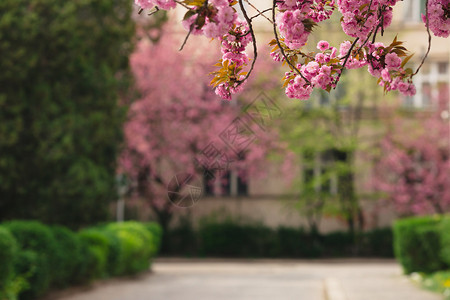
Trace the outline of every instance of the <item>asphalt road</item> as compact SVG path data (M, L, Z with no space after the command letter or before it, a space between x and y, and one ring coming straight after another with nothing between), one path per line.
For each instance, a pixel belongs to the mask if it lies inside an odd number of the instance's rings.
M308 261L274 260L235 261L229 260L159 260L153 264L153 272L135 278L115 279L101 282L85 290L71 290L68 295L61 294L51 299L66 300L215 300L299 300L432 300L443 299L439 296L416 287L409 279L401 275L401 269L394 261L378 260L365 261L351 260Z

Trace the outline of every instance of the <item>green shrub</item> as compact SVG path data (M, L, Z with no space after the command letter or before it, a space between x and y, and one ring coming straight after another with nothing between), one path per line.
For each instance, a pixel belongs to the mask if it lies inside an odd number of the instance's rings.
M146 270L148 270L150 265L150 259L157 249L152 234L148 231L144 225L137 222L129 221L130 222L112 223L105 227L105 230L115 234L119 241L120 247L120 251L117 268L115 268L117 275L126 274L132 274Z
M439 253L441 253L440 234L440 223L442 218L437 216L429 216L425 217L417 217L404 219L396 221L394 225L394 249L395 255L403 267L404 271L408 274L414 272L423 272L428 273L445 268L445 264L441 259Z
M164 238L166 243L165 245L161 245L161 250L166 254L172 255L193 256L197 255L199 251L199 235L197 231L193 227L191 223L186 222L182 222L173 228L168 228L167 232L163 233L165 234Z
M354 255L355 240L353 235L347 232L343 232L339 231L340 232L334 232L328 233L322 236L321 240L324 251L324 255L330 257L335 257L350 256Z
M17 250L17 243L12 234L4 227L0 227L0 300L6 295L2 295L6 288L10 283L13 277L14 269L14 262Z
M33 298L43 294L49 287L52 282L56 277L57 260L55 254L58 250L57 243L52 234L50 228L36 221L12 221L3 224L13 235L17 241L20 249L25 250L32 250L21 252L19 260L23 259L25 261L20 263L22 271L17 273L26 272L34 274L29 278L30 288L26 293L27 297ZM28 267L26 263L30 264Z
M17 250L17 243L12 235L6 228L0 227L0 262L1 260L0 269L0 287L2 287L7 281L11 279L13 272L13 264L15 253Z
M308 233L302 228L294 228L281 226L277 230L278 243L277 256L284 257L294 258L299 257L306 257L310 258L315 257L319 257L322 253L321 247L318 239L314 236L312 236Z
M20 299L35 299L38 295L42 295L48 290L50 282L51 274L50 268L48 262L48 260L43 258L42 254L32 250L20 250L17 255L14 268L16 274L26 280L26 283L20 293Z
M261 257L274 256L277 251L275 231L263 225L255 224L241 224L231 220L227 220L220 223L203 223L200 227L199 234L201 241L201 253L204 255L232 257Z
M446 264L450 266L450 217L448 216L444 218L443 219L441 223L441 244L442 246L440 255L442 259Z
M154 222L149 222L143 224L147 230L151 233L153 242L152 242L155 246L155 252L151 254L153 255L153 256L157 254L160 249L162 239L163 231L160 225Z
M80 260L77 265L79 266L75 270L72 281L73 284L83 284L88 283L95 278L94 274L96 269L98 269L97 265L98 263L93 253L90 249L90 244L85 240L81 238L79 234L77 234L77 239L79 240L80 250Z
M57 242L57 250L54 254L56 259L55 278L55 284L60 287L67 286L74 278L76 270L80 265L82 260L81 251L81 242L75 233L68 229L64 227L58 226L53 226L51 229L53 235Z
M108 254L106 264L106 273L110 276L120 275L119 269L120 261L121 249L121 245L119 237L113 232L106 230L102 227L101 232L107 240Z
M393 246L393 235L392 228L380 228L376 229L363 233L363 239L362 254L365 256L388 257L394 257Z
M98 229L90 228L92 229L86 229L79 232L78 235L81 240L87 247L89 253L83 253L88 256L88 261L89 265L87 266L85 276L88 281L92 280L96 278L102 278L107 276L107 264L109 253L109 249L108 245L109 243L108 238L105 233Z

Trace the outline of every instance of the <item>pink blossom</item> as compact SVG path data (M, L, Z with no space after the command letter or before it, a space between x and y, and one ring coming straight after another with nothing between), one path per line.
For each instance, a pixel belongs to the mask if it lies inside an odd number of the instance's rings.
M317 44L317 49L321 50L323 52L329 49L330 47L329 43L326 41L323 40L321 41Z
M400 67L402 61L401 60L401 59L396 53L392 52L393 53L388 53L385 57L385 62L386 64L389 69L396 69Z

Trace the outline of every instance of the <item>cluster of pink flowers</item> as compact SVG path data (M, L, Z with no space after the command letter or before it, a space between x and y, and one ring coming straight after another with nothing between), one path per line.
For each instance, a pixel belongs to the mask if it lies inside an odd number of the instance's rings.
M242 90L244 84L239 84L238 80L242 80L245 76L239 76L236 71L239 67L246 66L250 59L245 51L248 44L253 40L249 33L249 29L246 23L238 19L231 30L220 38L221 43L222 59L222 63L228 60L228 64L236 66L233 72L235 72L236 80L230 86L230 82L226 82L221 84L216 87L215 91L222 99L231 100L231 95Z
M155 6L156 6L161 9L166 10L172 9L176 7L176 1L174 0L135 0L135 3L141 7L143 9L147 9L152 8Z
M286 0L284 1L280 1L277 5L281 12L277 16L276 22L279 30L287 46L292 49L299 49L305 45L311 31L313 23L324 21L330 17L334 8L334 0L330 1L323 0L305 1Z
M311 0L307 1L297 0L282 0L277 2L277 6L280 11L284 11L288 10L293 11L298 10L305 15L305 18L310 19L315 22L320 22L330 18L335 8L335 0Z
M437 36L442 37L449 37L450 33L450 0L429 0L428 5L429 27L432 32ZM422 15L423 22L426 24L426 16Z
M301 10L297 9L295 10L286 10L285 12L278 14L276 22L281 35L284 37L284 41L289 48L294 49L298 49L305 45L309 36L309 31L305 27L303 22L306 18L305 14Z
M382 25L383 29L389 26L392 20L392 6L396 4L399 0L337 0L338 9L342 13L343 17L341 23L343 30L347 35L365 40L370 33L374 31L377 26Z
M195 34L202 34L209 38L218 38L226 34L237 18L237 13L230 5L229 0L210 0L208 6L204 7L198 7L191 11L192 15L183 21L182 23L186 30L191 31ZM202 19L202 23L198 21Z
M318 88L329 91L335 87L344 69L354 69L366 66L372 76L379 78L379 83L386 91L397 90L406 95L413 95L416 89L412 83L413 70L403 68L402 58L406 57L406 49L395 40L389 47L375 41L375 36L389 26L392 20L394 5L401 0L276 0L277 11L275 22L280 36L270 44L275 47L270 54L275 61L284 61L287 56L292 70L286 73L286 93L290 98L308 99L313 89ZM183 21L184 28L193 34L201 34L209 38L220 39L222 50L221 70L215 73L212 83L216 88L215 93L225 99L231 100L231 94L241 90L243 82L249 76L241 70L251 61L245 51L246 46L253 41L247 23L239 20L237 12L233 7L237 2L233 0L178 1L174 0L134 0L143 9L155 7L166 10L172 9L179 4L188 9ZM325 41L320 41L317 46L319 53L304 54L301 49L306 43L315 25L331 17L336 8L342 13L341 24L343 31L349 36L357 39L353 42L345 41L337 48L331 46ZM446 37L450 36L450 0L428 0L428 20L423 16L424 23L428 21L430 30L437 36Z
M321 41L317 44L317 48L322 52L316 54L312 60L305 64L298 64L297 67L300 71L301 75L295 75L291 72L286 73L286 78L291 78L286 88L285 92L288 97L303 100L308 100L313 89L314 88L319 88L324 90L328 90L335 87L337 77L340 71L339 69L339 65L336 60L332 60L336 58L337 48L331 47L327 41Z
M416 93L416 89L409 74L405 70L402 66L402 59L394 52L392 50L388 52L387 47L385 47L383 43L368 43L366 49L368 56L364 58L367 62L369 71L372 76L380 78L379 85L384 87L386 91L399 90L403 95L412 96Z

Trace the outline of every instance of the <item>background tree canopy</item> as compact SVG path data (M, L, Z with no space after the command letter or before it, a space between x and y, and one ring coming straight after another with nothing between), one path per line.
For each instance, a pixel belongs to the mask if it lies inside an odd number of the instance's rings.
M117 149L122 137L121 129L125 114L124 108L118 105L119 93L125 90L128 79L128 57L133 47L134 24L131 18L132 2L127 0L82 0L72 1L50 0L1 0L0 6L0 220L15 218L36 218L51 223L59 223L74 227L93 222L103 220L107 217L107 203L115 198L114 178Z

